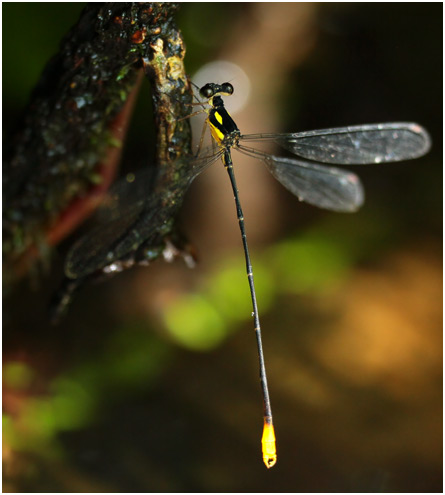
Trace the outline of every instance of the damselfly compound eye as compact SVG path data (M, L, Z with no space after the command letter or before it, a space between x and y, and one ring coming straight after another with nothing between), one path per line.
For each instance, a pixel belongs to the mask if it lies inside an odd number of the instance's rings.
M202 97L208 99L212 97L215 93L213 84L208 83L201 88L199 92Z

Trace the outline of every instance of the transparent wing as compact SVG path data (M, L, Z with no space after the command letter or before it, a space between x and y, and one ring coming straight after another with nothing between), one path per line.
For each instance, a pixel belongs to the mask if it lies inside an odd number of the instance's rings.
M131 173L111 186L109 190L105 195L95 214L95 219L97 222L104 223L133 212L137 209L142 209L147 203L157 184L162 181L162 174L159 173L160 169L156 167L147 167L132 174ZM178 175L175 179L176 183L185 184L190 184L196 176L200 174L206 167L218 159L219 155L215 156L204 156L196 158L186 157L181 158L186 164L181 168L187 171L181 179Z
M147 201L154 188L159 169L152 167L145 167L145 168L133 174L129 174L111 186L105 195L100 205L94 215L94 220L99 223L103 223L115 220L117 218L141 209Z
M75 243L69 252L65 264L65 274L71 279L83 277L103 268L116 260L121 258L135 249L143 242L141 231L133 228L144 211L147 210L146 218L148 222L156 213L155 207L150 210L149 204L146 209L142 208L135 208L131 210L122 211L122 214L109 221L99 224ZM151 230L155 231L157 225L153 222ZM150 232L145 232L144 237L150 236Z
M198 157L191 158L189 166L193 173L193 178L194 178L205 170L209 166L215 162L221 157L224 152L223 148L218 148L213 145L203 149L200 153Z
M324 209L342 212L354 212L364 203L364 192L360 180L355 174L332 167L327 167L313 163L305 162L298 160L279 157L259 152L239 145L236 149L264 161L269 170L278 181L301 200Z
M169 178L163 185L163 176L158 174L158 168L147 168L116 183L105 197L95 216L96 226L87 234L76 242L68 254L65 266L65 274L72 279L86 276L106 266L131 254L143 244L149 246L158 244L172 230L174 217L182 202L183 197L193 179L207 167L221 156L222 151L207 147L198 158L183 157L184 163L182 169L185 170L183 178L177 177L173 184ZM166 170L166 177L171 172Z
M301 157L319 162L337 164L369 164L400 161L417 158L427 153L431 145L431 140L426 130L416 123L387 123L385 124L372 124L310 131L288 134L258 134L244 135L240 138L244 141L273 141L289 151Z

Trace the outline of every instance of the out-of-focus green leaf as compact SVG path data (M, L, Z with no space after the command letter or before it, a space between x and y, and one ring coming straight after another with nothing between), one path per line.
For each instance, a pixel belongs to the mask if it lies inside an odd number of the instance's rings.
M239 322L244 321L251 318L252 306L245 264L243 256L241 255L227 258L220 269L214 275L210 277L207 286L206 293L209 299L221 314L225 320L229 319ZM254 270L255 291L259 307L264 311L268 309L272 301L274 290L274 281L269 269L266 264L261 263L259 259L255 259Z
M177 343L189 349L197 351L207 351L217 347L227 335L228 330L222 317L209 301L201 295L185 295L171 304L165 312L164 317L167 330Z
M288 291L292 293L299 293L318 290L342 276L350 265L348 258L341 246L337 243L326 240L316 240L302 237L285 241L277 245L270 250L270 261L273 265L279 281L281 290Z
M32 368L25 363L16 361L6 363L3 367L3 381L5 385L15 389L25 389L29 386L34 375Z

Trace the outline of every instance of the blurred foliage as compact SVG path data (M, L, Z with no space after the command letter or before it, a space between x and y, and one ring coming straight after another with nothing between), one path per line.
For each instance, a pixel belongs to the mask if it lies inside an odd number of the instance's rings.
M88 426L104 407L111 407L113 402L132 391L145 390L168 363L169 350L163 342L147 333L144 328L137 325L132 327L127 323L124 328L113 333L105 344L103 353L88 362L83 361L74 369L67 369L61 374L48 381L46 394L32 398L32 381L40 377L33 376L38 372L31 365L18 361L5 361L3 372L6 395L15 391L31 393L24 403L17 415L3 414L4 440L11 448L24 452L33 451L45 456L63 456L63 450L57 442L57 437L61 432L75 430Z
M225 260L225 264L207 278L204 289L195 294L185 294L164 307L164 316L166 328L177 343L192 350L209 351L219 346L227 336L239 328L238 324L253 320L248 316L252 313L251 301L245 297L246 288L245 284L246 280L244 258L238 257L231 257ZM271 306L272 299L276 290L273 285L271 271L268 266L257 262L255 266L255 276L258 280L255 284L258 302L264 312Z
M441 491L441 442L441 330L439 322L442 219L441 4L305 4L313 14L290 19L286 29L300 29L303 23L314 41L306 59L282 69L286 83L275 97L281 128L298 130L376 121L415 120L432 132L434 150L421 161L358 169L370 198L360 214L347 216L321 212L299 202L280 188L280 224L275 233L251 249L278 440L278 465L267 473L260 459L261 410L250 303L242 251L206 244L204 237L192 236L201 252L202 265L192 273L180 265L157 265L119 275L107 283L82 290L62 327L50 328L45 308L60 279L62 261L56 259L52 272L34 292L26 281L4 305L4 412L3 421L4 491L136 491L332 491ZM3 3L3 121L6 140L48 58L56 51L61 38L76 20L84 4ZM187 67L191 73L205 62L232 55L252 42L248 34L273 20L260 15L271 4L185 3L178 18L187 44ZM125 148L122 173L147 160L153 140L148 87L144 82ZM205 201L197 184L182 215L188 232L214 235L219 224L197 225ZM71 240L60 248L66 252Z

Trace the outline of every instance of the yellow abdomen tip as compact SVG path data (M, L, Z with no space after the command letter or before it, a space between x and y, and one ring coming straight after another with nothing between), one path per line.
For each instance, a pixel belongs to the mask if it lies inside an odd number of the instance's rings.
M261 439L262 445L263 461L268 469L272 467L276 464L277 459L276 448L276 441L273 424L264 423L262 441Z

